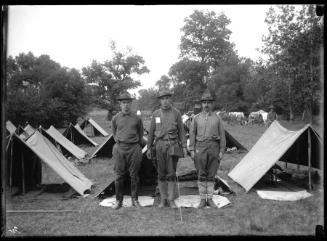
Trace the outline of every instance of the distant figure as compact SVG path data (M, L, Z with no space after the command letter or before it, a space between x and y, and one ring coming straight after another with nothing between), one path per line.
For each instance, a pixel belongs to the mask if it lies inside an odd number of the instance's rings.
M270 108L270 110L267 116L267 124L266 122L267 127L269 127L271 123L275 120L277 120L277 113L276 113L273 105L270 105L269 110Z

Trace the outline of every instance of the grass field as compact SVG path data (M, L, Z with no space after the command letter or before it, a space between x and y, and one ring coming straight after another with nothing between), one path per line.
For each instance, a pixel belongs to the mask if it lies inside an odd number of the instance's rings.
M44 213L6 213L5 236L60 236L64 235L93 236L149 236L163 235L167 236L228 235L314 235L316 225L323 225L323 185L315 185L311 197L299 201L289 202L274 201L261 199L253 189L246 194L244 189L230 179L227 174L242 158L245 154L234 153L225 155L218 172L219 176L226 179L236 194L226 196L233 204L216 210L210 209L199 210L192 208L182 208L183 221L180 221L179 212L168 208L161 210L154 207L147 207L139 209L125 208L116 211L106 207L99 206L100 200L94 197L109 181L113 180L113 164L109 158L94 158L90 164L82 166L77 166L89 179L96 183L93 194L85 198L63 199L62 194L44 193L36 197L37 191L31 191L22 196L12 197L6 194L6 210L74 210L70 212ZM249 149L252 147L265 130L263 126L229 126L225 123L225 128L240 142ZM109 122L105 119L107 111L97 110L90 112L90 116L109 133L111 133ZM286 122L280 123L289 129L298 129L302 127L303 123L290 124ZM100 144L106 138L94 136L93 140ZM94 153L95 147L85 147L84 149L90 154ZM190 166L194 164L189 159L182 162L189 162ZM16 225L17 229L15 233L11 231ZM304 166L299 170L305 170ZM145 122L146 127L149 122Z

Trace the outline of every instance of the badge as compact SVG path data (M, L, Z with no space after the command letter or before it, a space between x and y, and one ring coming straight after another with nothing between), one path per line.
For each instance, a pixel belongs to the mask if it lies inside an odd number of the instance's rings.
M155 117L155 123L160 123L160 117Z

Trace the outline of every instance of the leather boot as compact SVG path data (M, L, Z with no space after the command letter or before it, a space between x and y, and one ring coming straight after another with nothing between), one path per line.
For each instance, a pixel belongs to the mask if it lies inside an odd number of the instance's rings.
M196 208L200 209L205 207L206 205L206 199L201 199L200 203L199 204Z
M123 188L124 180L122 179L120 179L115 181L115 188L116 198L116 202L114 206L113 205L113 209L117 210L118 209L121 207L122 207L123 199Z
M132 206L135 207L141 207L138 201L138 181L136 180L131 179L131 192Z
M116 210L117 210L122 207L122 201L118 200L116 200L116 202L112 208Z
M168 202L170 207L176 209L174 208L178 208L177 207L174 201L175 191L175 186L176 186L175 182L171 181L169 181L168 184Z
M138 208L142 207L141 206L138 200L134 198L132 198L132 206Z
M168 192L167 182L165 181L158 181L158 185L160 193L160 204L157 206L160 208L166 207L167 205L167 190Z

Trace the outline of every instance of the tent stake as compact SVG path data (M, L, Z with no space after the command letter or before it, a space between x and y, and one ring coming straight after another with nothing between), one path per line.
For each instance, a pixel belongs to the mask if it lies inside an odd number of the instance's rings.
M312 189L311 184L311 136L310 129L308 129L308 158L309 174L309 191L311 192Z

